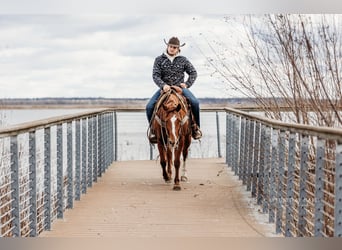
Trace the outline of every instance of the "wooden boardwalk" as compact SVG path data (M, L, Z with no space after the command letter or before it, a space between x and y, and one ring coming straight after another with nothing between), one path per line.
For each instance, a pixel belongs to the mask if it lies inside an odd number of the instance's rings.
M188 165L189 183L182 183L182 191L172 191L173 185L164 183L161 174L161 169L157 161L137 161L115 162L98 181L93 187L87 190L87 194L82 196L80 201L74 202L74 208L66 211L63 219L56 220L52 225L51 231L45 231L39 236L44 237L119 237L123 236L152 237L229 237L233 236L244 237L274 237L275 226L267 223L266 215L259 214L253 200L248 198L248 194L242 184L225 165L222 159L189 159Z

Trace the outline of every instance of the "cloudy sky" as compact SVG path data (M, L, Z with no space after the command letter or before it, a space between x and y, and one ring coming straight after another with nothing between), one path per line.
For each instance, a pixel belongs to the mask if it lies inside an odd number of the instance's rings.
M137 97L145 98L151 96L157 88L152 79L152 67L155 57L161 54L165 49L164 39L168 40L172 36L178 36L182 43L187 43L182 49L181 53L189 58L198 71L198 79L191 89L197 97L225 97L229 94L223 81L210 74L214 71L207 67L205 56L209 56L207 48L208 41L225 41L232 49L243 31L236 21L231 21L230 15L218 14L193 15L189 14L175 15L171 14L155 15L146 14L122 15L115 13L114 15L102 14L88 15L59 15L55 14L43 15L24 15L20 14L10 15L0 14L0 98L25 97Z
M177 36L186 44L181 53L189 58L198 71L198 79L191 89L197 97L231 97L237 95L212 72L214 71L206 66L206 56L211 56L208 44L223 43L229 50L228 55L231 60L239 59L238 44L245 39L243 28L236 13L270 13L289 12L316 13L323 11L328 13L342 9L336 4L337 0L328 0L313 4L311 0L298 1L294 0L283 1L279 0L214 0L205 2L176 0L163 2L155 0L138 1L70 0L32 0L28 1L14 0L0 0L0 98L23 97L138 97L143 98L150 97L156 89L151 77L154 58L162 53L165 49L164 39L168 40L171 36Z

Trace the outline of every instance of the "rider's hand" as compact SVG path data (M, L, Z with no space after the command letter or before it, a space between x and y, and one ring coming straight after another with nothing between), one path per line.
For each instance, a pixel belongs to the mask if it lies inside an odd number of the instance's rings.
M187 85L185 83L181 83L180 86L182 88L187 88Z
M165 92L169 91L171 87L168 85L164 85L163 88L164 93Z

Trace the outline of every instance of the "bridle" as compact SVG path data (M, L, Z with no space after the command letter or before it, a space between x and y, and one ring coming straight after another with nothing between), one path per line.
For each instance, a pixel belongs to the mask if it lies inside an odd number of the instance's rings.
M185 117L181 118L178 112L179 111L173 111L169 112L166 117L172 117L168 114L173 113L176 118L180 123L180 125L177 132L178 136L177 141L175 141L174 146L177 148L182 134L184 133L184 125L189 119L189 115L187 110L187 113L183 116ZM166 124L167 121L163 120L157 115L156 114L155 119L161 127L161 130L165 129L164 130L165 132L164 134L162 130L161 132L161 134L164 147L167 148L167 146L171 146L170 141L166 139L170 137ZM164 135L166 135L166 138L165 137Z

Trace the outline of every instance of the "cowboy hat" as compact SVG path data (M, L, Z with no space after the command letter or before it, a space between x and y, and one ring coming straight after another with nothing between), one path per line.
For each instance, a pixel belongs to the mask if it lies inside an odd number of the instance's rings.
M184 43L181 45L180 46L180 42L178 38L176 37L171 37L169 40L169 42L165 42L167 41L164 39L165 44L169 46L170 45L178 47L182 47L186 44Z

